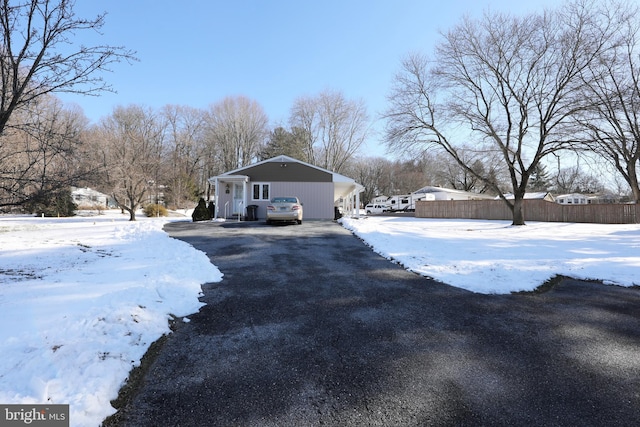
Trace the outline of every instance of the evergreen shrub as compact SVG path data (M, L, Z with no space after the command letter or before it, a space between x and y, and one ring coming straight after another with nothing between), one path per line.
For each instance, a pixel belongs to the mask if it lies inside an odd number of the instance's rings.
M199 221L206 221L212 219L211 214L203 198L200 198L197 206L192 214L192 218L194 222Z
M69 189L59 189L57 190L37 192L28 203L26 203L25 208L30 212L38 216L55 217L67 217L74 216L77 209L77 205L74 202Z

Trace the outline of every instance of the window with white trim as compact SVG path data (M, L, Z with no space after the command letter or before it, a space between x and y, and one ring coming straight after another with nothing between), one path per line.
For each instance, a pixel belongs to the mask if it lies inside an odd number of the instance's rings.
M252 200L270 200L270 183L252 183Z

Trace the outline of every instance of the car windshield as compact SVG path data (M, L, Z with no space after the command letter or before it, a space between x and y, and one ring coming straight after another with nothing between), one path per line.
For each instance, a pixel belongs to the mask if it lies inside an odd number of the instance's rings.
M297 203L297 199L293 197L276 197L271 200L272 203Z

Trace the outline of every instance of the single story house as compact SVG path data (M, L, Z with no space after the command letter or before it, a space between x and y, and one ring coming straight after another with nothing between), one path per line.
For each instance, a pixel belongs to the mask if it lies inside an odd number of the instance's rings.
M602 193L585 194L579 193L573 193L569 194L565 194L556 196L557 203L566 205L567 204L605 204L620 203L619 196L617 196L612 194Z
M71 195L74 202L76 204L80 207L87 207L91 208L102 207L107 208L111 205L114 205L108 195L102 193L97 191L90 188L83 188L71 187Z
M271 198L287 196L298 197L303 205L304 219L335 219L335 208L341 208L344 214L359 215L360 193L364 191L364 187L353 180L337 173L309 164L285 155L281 155L243 167L209 178L209 182L214 188L214 218L246 217L248 206L255 206L257 219L266 219L266 208Z
M588 196L578 193L573 193L569 194L564 194L556 196L556 202L560 204L589 204Z

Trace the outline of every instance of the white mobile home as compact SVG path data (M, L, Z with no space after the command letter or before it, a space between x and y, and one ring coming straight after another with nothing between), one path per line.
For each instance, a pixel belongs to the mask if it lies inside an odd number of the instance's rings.
M567 194L559 195L555 197L557 203L562 204L586 204L590 203L588 196L582 194L576 193Z

